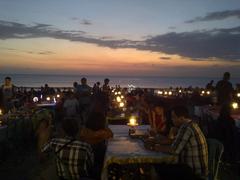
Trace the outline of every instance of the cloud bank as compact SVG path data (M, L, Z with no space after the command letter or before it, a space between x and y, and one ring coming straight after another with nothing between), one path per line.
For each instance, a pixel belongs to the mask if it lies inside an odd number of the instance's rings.
M230 61L236 61L240 60L240 26L233 28L227 28L208 30L197 31L189 32L175 33L175 32L154 36L149 36L145 40L141 41L136 41L124 39L114 40L108 39L101 37L97 37L89 36L86 32L82 31L66 31L54 28L52 25L42 24L27 25L19 23L6 21L0 21L0 40L14 39L41 38L47 37L50 38L67 40L77 42L82 42L95 44L99 46L107 47L112 48L134 48L140 50L145 50L155 52L161 52L169 54L176 54L181 56L188 57L196 61L207 58L219 58L223 60Z
M191 20L185 21L185 23L193 23L205 21L222 20L227 19L225 18L235 17L239 19L240 19L240 10L228 10L224 11L221 11L209 13L207 15L203 17L197 17Z

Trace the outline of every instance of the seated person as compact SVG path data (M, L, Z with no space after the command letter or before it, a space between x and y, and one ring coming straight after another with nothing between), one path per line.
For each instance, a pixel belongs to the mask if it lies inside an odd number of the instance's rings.
M178 155L179 158L178 163L187 165L193 169L194 173L202 177L206 177L208 174L208 150L206 141L205 137L200 129L197 124L192 121L192 120L188 118L188 112L186 108L181 106L176 106L178 107L173 108L171 113L172 119L174 126L179 127L179 129L175 140L169 145L163 145L158 142L160 144L155 144L153 145L147 141L145 143L145 147L152 150Z
M100 179L101 172L103 165L106 148L106 144L104 140L100 142L92 145L93 150L94 154L95 170L94 168L95 172L96 178ZM86 128L90 129L96 132L97 131L103 129L105 129L106 123L106 119L103 112L92 112L88 118L88 119L86 123Z
M62 123L62 127L65 134L65 137L61 138L54 138L50 140L47 144L42 147L42 152L43 152L50 148L53 150L57 158L56 157L57 168L57 172L60 179L78 179L81 177L85 177L90 175L94 162L94 157L93 152L91 146L87 143L76 139L76 137L79 132L78 124L75 119L67 118L69 119L64 119ZM45 130L42 127L42 131L38 133L45 133L50 130L47 126Z

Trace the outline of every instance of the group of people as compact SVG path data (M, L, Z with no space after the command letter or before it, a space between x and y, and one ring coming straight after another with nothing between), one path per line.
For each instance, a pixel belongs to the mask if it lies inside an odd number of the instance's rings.
M88 86L86 78L82 78L80 84L73 82L73 91L66 92L61 98L60 109L58 118L61 119L59 129L53 133L52 124L52 115L43 116L37 128L36 133L38 144L39 156L42 160L43 153L51 149L56 159L58 176L62 179L78 179L84 177L100 178L101 170L103 163L106 146L105 140L113 137L112 131L107 127L106 118L110 103L111 91L109 84L109 79L105 79L102 88L99 81L92 87ZM192 179L202 178L206 178L208 174L208 150L206 138L196 122L192 120L187 109L183 104L166 107L162 102L154 103L154 101L148 99L148 94L142 90L138 92L126 94L126 98L128 103L127 107L137 110L142 120L145 119L149 123L151 128L144 141L145 146L148 150L174 154L178 157L178 163L169 167L172 171L167 175L169 176L176 174L187 169L187 173L192 175ZM224 107L231 102L233 91L231 83L229 82L230 74L226 71L222 80L218 82L215 88L218 96L218 102ZM10 108L9 102L14 96L16 87L11 82L11 78L6 76L4 85L1 88L3 105L6 109ZM219 119L225 119L218 122L228 122L229 127L233 127L232 121L225 120L230 117L230 112L226 109L222 109ZM161 178L167 174L162 172L165 167L160 165L155 167ZM52 90L46 85L41 92L45 95L51 94ZM207 88L213 88L213 82L211 82ZM220 137L220 131L218 139L225 141L224 137ZM223 127L227 123L220 123L219 127ZM230 142L225 142L227 146ZM225 132L229 134L230 130Z
M87 79L82 77L80 85L76 81L74 84L74 91L68 91L62 98L61 111L60 126L56 131L54 136L51 136L51 118L47 117L43 117L36 133L38 141L38 146L40 157L42 157L42 153L47 151L50 148L56 158L57 172L60 179L77 179L85 177L90 177L96 179L100 179L100 176L103 163L106 146L106 142L105 141L113 136L112 131L107 127L106 116L106 111L108 106L107 102L108 94L110 93L109 80L105 79L103 87L92 89L87 83Z

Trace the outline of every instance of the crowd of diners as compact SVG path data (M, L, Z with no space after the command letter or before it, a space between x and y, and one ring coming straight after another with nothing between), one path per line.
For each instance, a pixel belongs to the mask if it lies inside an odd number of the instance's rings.
M32 89L29 91L15 87L12 83L10 77L6 77L4 84L1 88L1 107L4 112L8 112L15 108L37 103L31 100L35 97L39 97L39 101L49 96L59 95L56 104L56 122L52 128L54 118L50 112L43 116L35 132L40 161L44 161L46 152L51 150L56 158L57 172L60 179L79 179L85 177L90 177L94 179L100 179L101 171L103 164L106 147L106 140L115 136L108 127L106 118L112 107L112 89L109 85L110 79L105 79L102 86L100 82L96 82L93 87L88 86L86 78L82 78L80 83L76 82L73 83L73 89L57 90L50 88L47 84L38 91ZM184 179L207 179L208 173L208 148L206 138L198 124L193 120L188 106L193 106L195 96L192 96L192 100L189 104L189 98L176 98L176 100L171 100L157 97L145 90L139 89L128 92L126 88L121 88L117 86L118 91L122 91L126 98L127 104L126 108L132 111L137 111L142 124L150 124L150 129L146 134L144 142L145 148L151 151L156 151L173 154L178 156L178 163L165 165L161 164L154 166L159 179L175 179L178 177L184 177ZM237 146L237 131L231 116L231 105L234 89L229 81L230 77L230 73L226 72L222 80L217 83L216 87L213 87L213 82L208 84L207 88L217 92L218 98L218 103L221 107L220 115L218 119L218 125L214 137L222 142L226 150L225 159L234 162L236 153L232 150ZM12 99L19 99L14 104Z

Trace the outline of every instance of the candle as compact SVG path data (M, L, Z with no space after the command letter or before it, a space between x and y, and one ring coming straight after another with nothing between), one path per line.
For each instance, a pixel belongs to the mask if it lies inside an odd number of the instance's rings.
M1 109L0 110L0 115L4 114L3 113Z
M60 98L60 94L57 94L57 98Z
M164 93L161 91L157 91L158 94L162 95Z
M137 122L136 118L132 116L131 118L130 116L129 123L130 126L134 126L138 125Z
M233 109L237 109L238 107L238 103L234 102L232 104Z
M47 97L46 100L49 101L50 101L50 97Z
M240 97L240 93L237 93L237 97Z
M119 106L122 107L124 107L124 103L122 102L120 102Z
M117 102L121 102L121 97L117 96L117 99L116 97Z

